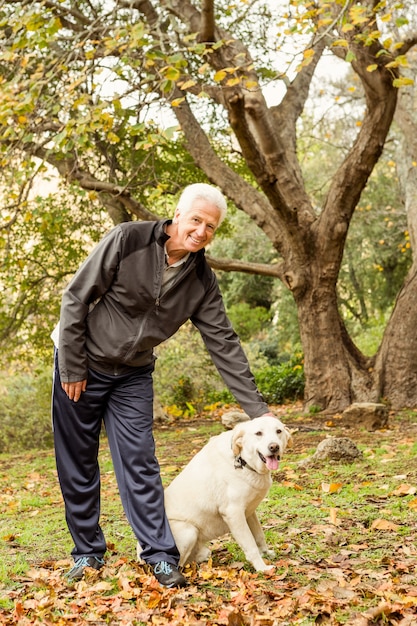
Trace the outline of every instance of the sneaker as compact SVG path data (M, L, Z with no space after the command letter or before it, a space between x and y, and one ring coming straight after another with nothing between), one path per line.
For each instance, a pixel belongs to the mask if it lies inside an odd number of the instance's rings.
M162 561L152 566L154 574L160 584L164 586L169 588L178 587L183 587L187 585L187 582L184 576L181 574L176 566L165 561Z
M104 560L98 557L92 556L82 556L75 560L74 566L69 570L65 576L69 580L81 580L84 574L85 568L89 567L94 569L99 570L104 566Z

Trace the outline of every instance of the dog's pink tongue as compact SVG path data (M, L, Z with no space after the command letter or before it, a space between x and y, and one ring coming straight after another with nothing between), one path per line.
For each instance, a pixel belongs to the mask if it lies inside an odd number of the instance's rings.
M266 464L268 469L272 471L272 470L276 470L278 468L279 462L277 458L273 456L271 457L266 457Z

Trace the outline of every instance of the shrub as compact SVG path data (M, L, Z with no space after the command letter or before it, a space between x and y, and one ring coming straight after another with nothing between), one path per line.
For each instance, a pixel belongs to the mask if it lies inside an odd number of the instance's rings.
M300 353L277 365L269 365L253 370L257 385L265 400L269 404L283 404L288 401L294 401L303 398L304 392L304 378L303 359ZM235 399L228 389L224 388L223 390L213 390L207 395L211 402L219 402L225 404L234 403Z
M228 314L234 328L242 342L246 342L263 331L271 322L271 312L261 306L253 307L244 302L231 305L228 309Z
M51 420L51 404L52 374L50 369L35 373L23 373L10 376L3 374L0 378L0 452L18 452L31 449L43 449L51 447L53 443Z
M289 360L278 365L268 366L256 372L255 377L258 387L268 404L282 404L288 401L292 401L303 398L305 382L302 355L298 354L293 357Z

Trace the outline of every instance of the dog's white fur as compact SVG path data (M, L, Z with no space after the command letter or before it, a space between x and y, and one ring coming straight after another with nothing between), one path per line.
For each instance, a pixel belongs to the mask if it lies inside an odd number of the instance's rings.
M269 416L263 416L236 425L232 430L211 438L207 444L199 451L165 490L165 505L168 518L180 555L180 566L192 561L203 562L211 555L206 543L229 532L242 549L247 559L257 571L266 571L274 568L263 561L262 554L273 555L274 551L268 549L263 532L256 513L256 508L268 492L272 482L271 471L275 470L290 438L290 432L279 419ZM138 545L138 556L141 549Z

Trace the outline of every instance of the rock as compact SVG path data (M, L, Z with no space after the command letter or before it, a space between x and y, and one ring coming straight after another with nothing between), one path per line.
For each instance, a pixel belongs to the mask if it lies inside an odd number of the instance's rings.
M381 403L353 403L342 412L342 424L351 427L363 427L370 431L378 430L387 426L388 418L388 410L387 406Z
M244 412L235 410L230 410L232 411L225 412L222 416L221 420L223 425L228 429L233 429L236 424L240 422L248 421L250 419L248 415Z
M347 437L329 437L319 443L313 456L314 459L323 460L327 459L339 461L352 461L362 457L362 453L351 439Z
M348 437L329 437L319 443L313 455L303 460L298 464L302 466L314 464L318 462L327 460L343 462L344 463L350 463L362 458L363 454L357 447L355 443Z
M153 406L154 420L155 422L162 423L167 421L168 417L164 410L160 401L155 397L154 398Z

